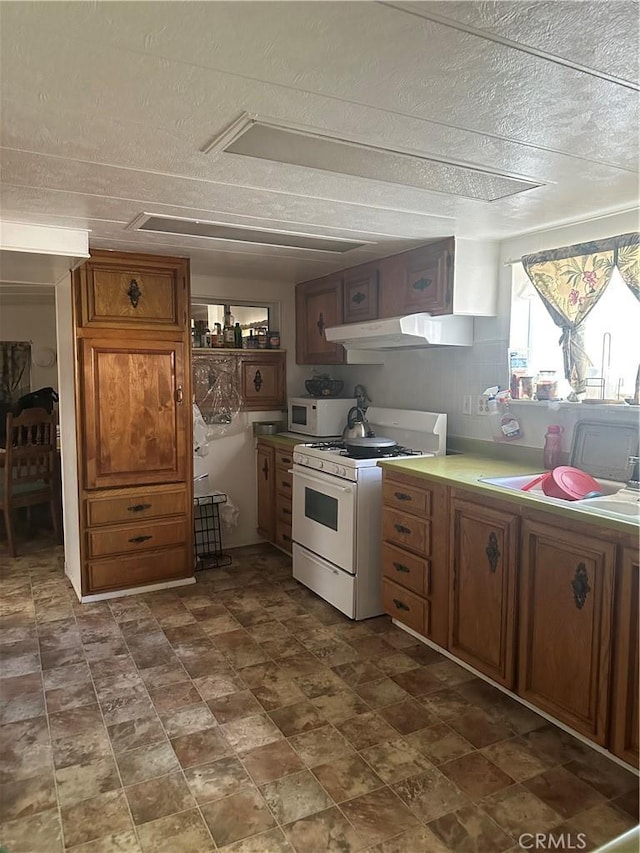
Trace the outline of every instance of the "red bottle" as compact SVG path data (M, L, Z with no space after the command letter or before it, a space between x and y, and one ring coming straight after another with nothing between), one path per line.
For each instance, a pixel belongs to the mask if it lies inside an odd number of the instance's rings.
M545 443L543 451L543 464L546 469L552 470L563 463L562 444L562 434L564 430L562 426L558 425L549 425L545 438Z

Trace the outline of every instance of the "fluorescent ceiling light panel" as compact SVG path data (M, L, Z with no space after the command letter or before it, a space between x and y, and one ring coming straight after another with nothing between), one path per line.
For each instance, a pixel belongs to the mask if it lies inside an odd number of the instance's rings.
M144 214L135 219L128 228L135 230L223 241L228 241L293 249L299 249L341 254L368 244L368 241L356 241L333 237L327 237L267 229L251 228L221 223Z
M367 145L244 117L226 131L205 150L218 151L276 162L432 191L488 202L496 200L538 187L540 183L471 166Z

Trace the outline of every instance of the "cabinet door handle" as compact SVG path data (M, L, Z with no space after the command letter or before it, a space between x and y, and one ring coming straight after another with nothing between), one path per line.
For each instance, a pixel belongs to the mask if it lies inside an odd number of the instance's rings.
M283 533L282 532L282 537L283 541L291 541L291 539L287 534Z
M580 562L577 566L573 580L571 583L575 604L577 609L581 610L584 606L591 588L588 582L588 577L586 567L584 562Z
M394 561L393 565L397 572L410 573L410 568L407 566L403 564Z
M409 606L408 606L401 601L397 599L393 598L393 602L397 609L405 611L409 611L410 610Z
M268 479L269 469L268 462L266 458L265 460L262 469L261 469L264 476L264 479L266 480Z
M422 292L427 288L431 286L432 280L424 277L420 277L420 278L413 282L412 287L415 290Z
M143 294L136 280L133 278L130 282L127 292L131 304L133 308L137 308L139 303L140 296Z
M363 302L366 298L366 295L359 291L352 296L351 301L355 303L358 305Z
M139 535L141 536L134 537L129 539L128 541L132 543L141 543L145 541L152 539L152 535Z
M182 386L177 386L176 391L175 398L176 396L176 402L179 404L183 404L184 394Z
M488 560L491 573L495 573L497 569L498 561L501 555L498 546L498 541L496 533L492 531L489 536L488 543L485 550Z
M409 501L413 500L411 496L405 493L401 492L394 492L394 496L397 500L402 501Z
M292 515L292 511L290 509L286 508L282 508L282 511L283 515L291 516Z
M287 489L291 489L292 487L291 483L288 481L281 481L281 485L282 487Z
M130 506L127 509L132 512L139 512L151 508L152 505L148 503L141 503L143 504L138 504Z
M254 389L255 387L256 392L259 392L263 384L263 381L260 370L256 370L253 381Z
M319 316L319 318L316 324L319 331L319 335L322 336L324 331L325 325L324 317L322 311Z
M411 529L401 524L395 524L394 526L396 531L401 534L405 534L407 535L411 533Z

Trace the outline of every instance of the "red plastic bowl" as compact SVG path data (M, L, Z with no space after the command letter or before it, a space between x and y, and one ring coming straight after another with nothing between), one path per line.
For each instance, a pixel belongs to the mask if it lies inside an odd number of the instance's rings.
M559 466L548 473L541 484L542 490L547 496L572 501L582 499L591 492L600 490L600 485L591 475L571 466Z

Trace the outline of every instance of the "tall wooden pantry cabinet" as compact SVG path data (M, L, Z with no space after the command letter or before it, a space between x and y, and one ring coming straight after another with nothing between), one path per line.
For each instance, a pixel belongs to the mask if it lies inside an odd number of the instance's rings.
M82 593L88 595L189 577L193 572L192 426L189 309L189 261L181 258L93 250L90 260L73 272L73 285L76 339L76 393L81 521Z

